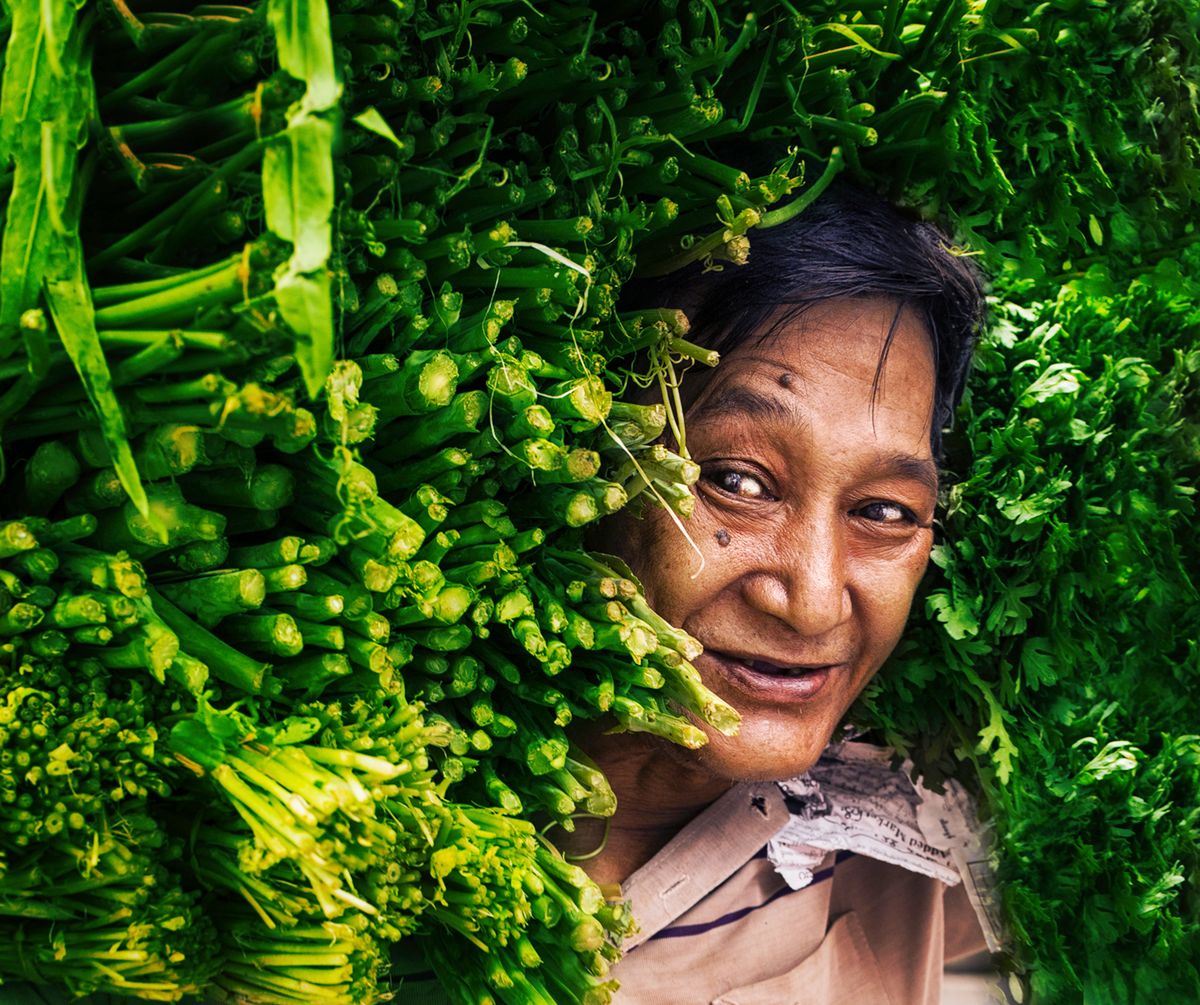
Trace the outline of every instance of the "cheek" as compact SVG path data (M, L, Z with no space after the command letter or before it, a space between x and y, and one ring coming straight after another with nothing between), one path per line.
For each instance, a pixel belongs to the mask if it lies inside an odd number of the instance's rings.
M927 566L932 539L932 531L923 531L918 538L909 543L901 553L867 562L863 567L863 574L859 581L860 602L874 643L878 646L886 646L889 651L898 641L908 617L915 593Z
M621 515L610 520L611 529L605 528L603 549L622 557L640 580L651 605L666 621L683 628L689 617L710 605L735 576L747 542L746 535L724 530L725 544L720 544L717 534L724 529L708 520L699 506L693 516L683 522L688 538L661 508L648 508L640 519Z
M642 517L636 518L626 513L622 513L605 522L594 540L589 540L589 545L622 558L640 580L649 601L660 613L669 618L663 607L676 599L678 590L675 581L678 577L676 570L680 542L678 532L660 509L648 507Z

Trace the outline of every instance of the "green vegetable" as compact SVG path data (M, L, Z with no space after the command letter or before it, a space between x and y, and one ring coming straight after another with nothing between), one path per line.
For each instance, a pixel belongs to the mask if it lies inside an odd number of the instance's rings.
M1004 962L1041 1001L1191 1001L1197 997L1195 664L1196 290L1196 5L1190 0L1025 5L942 0L864 4L454 5L270 0L157 12L149 5L12 2L0 21L0 436L6 492L0 517L0 893L0 977L52 983L54 995L118 992L159 1000L208 995L251 1002L382 1000L394 974L433 970L454 1001L605 1003L616 989L607 974L635 920L544 843L542 822L616 811L612 789L565 732L579 718L701 746L696 717L732 733L738 717L698 681L696 640L659 618L621 562L586 551L584 533L621 506L665 505L683 519L696 507L679 382L687 368L717 364L681 309L617 310L623 284L687 265L734 270L753 256L757 231L795 218L841 175L950 220L955 242L995 274L995 318L951 445L942 538L912 632L853 712L854 722L913 758L929 784L956 775L978 793L995 830L1011 943Z

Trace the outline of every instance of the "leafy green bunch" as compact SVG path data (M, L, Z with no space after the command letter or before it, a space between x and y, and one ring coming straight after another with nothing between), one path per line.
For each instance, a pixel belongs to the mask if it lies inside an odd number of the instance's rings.
M964 474L949 490L944 526L925 600L928 621L916 627L867 697L888 738L917 758L929 777L952 772L960 756L974 762L996 822L1002 889L1020 960L1044 1000L1145 1001L1157 995L1184 996L1196 986L1195 821L1200 808L1193 712L1197 699L1198 551L1192 531L1200 456L1196 449L1196 399L1200 368L1200 315L1190 271L1195 252L1124 285L1097 268L1043 304L1000 303L950 450ZM935 703L952 730L917 721L925 702ZM985 723L976 743L964 725L974 720Z
M167 831L157 809L173 790L157 724L184 707L148 690L141 671L129 675L111 665L120 646L100 650L110 663L95 656L98 629L114 634L105 608L129 624L134 606L123 594L82 589L54 592L45 581L55 553L42 548L23 551L24 582L9 565L2 577L8 597L22 597L8 609L4 648L6 659L0 682L0 831L5 855L0 863L0 909L5 937L0 969L9 974L64 985L77 995L106 987L156 1000L175 1000L182 991L199 992L215 974L215 933L194 892L184 883L183 839ZM42 623L34 631L20 633L14 621Z
M957 55L921 96L923 103L944 105L943 114L928 114L895 165L883 143L866 163L875 180L898 198L951 217L963 244L985 255L987 270L1019 299L1050 297L1057 281L1081 274L1097 262L1128 277L1189 245L1197 193L1198 75L1198 10L1190 0L1154 0L1117 4L1064 0L1034 5L991 0L983 3L935 5L938 11L957 7L958 31L943 35L939 43Z
M933 778L966 775L995 821L1019 964L1048 999L1107 992L1115 999L1188 987L1195 747L1186 730L1195 600L1183 534L1195 464L1194 323L1183 279L1168 266L1130 288L1129 279L1187 242L1194 191L1194 7L1185 3L1011 5L994 2L545 4L376 2L210 4L15 0L5 7L0 139L0 410L6 490L0 534L0 627L10 728L0 755L0 840L12 897L0 904L0 973L29 980L175 999L202 986L231 1000L361 1002L386 995L390 955L405 980L430 969L455 999L477 1003L606 1002L628 914L544 839L546 826L615 812L612 789L567 732L586 718L699 746L695 717L731 733L738 717L699 681L696 641L661 620L620 561L587 551L585 530L623 507L665 506L685 534L698 468L688 457L679 384L687 368L716 365L680 310L623 310L622 285L686 266L735 269L752 255L755 231L794 219L841 174L950 219L966 253L986 253L1001 275L996 317L953 449L953 485L923 624L857 713ZM633 385L658 389L661 405L618 400ZM1127 989L1115 977L1127 952L1144 968Z

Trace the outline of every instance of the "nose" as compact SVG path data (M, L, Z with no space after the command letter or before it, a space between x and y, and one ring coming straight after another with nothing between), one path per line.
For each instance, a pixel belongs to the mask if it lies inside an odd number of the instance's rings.
M787 531L778 535L771 553L764 556L757 569L743 578L743 595L750 606L783 622L803 638L817 639L850 619L851 606L845 534L836 513L791 520Z

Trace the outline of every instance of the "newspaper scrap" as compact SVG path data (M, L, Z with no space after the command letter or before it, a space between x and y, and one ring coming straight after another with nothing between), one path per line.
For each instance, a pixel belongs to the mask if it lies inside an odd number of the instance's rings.
M828 854L826 850L796 839L789 824L769 842L767 848L768 857L781 877L794 890L802 889L813 882L815 873Z
M901 770L891 768L891 749L857 742L845 742L828 747L817 764L805 775L780 783L791 819L767 845L768 858L791 888L800 889L812 882L815 870L831 850L850 850L955 885L963 881L992 953L1000 950L1002 941L997 898L984 834L980 830L968 793L958 784L948 781L944 797L909 781L907 762Z
M949 851L928 842L918 823L917 810L921 799L906 776L890 767L891 750L860 743L846 743L829 747L812 769L803 776L780 783L791 817L779 835L768 844L768 857L775 863L775 856L785 848L792 849L792 859L784 861L785 868L795 869L796 849L806 847L823 851L847 850L872 857L937 879L951 886L961 881Z
M961 784L953 780L946 780L945 795L938 795L915 782L914 787L921 800L918 809L918 824L930 843L949 852L964 883L968 897L978 919L990 952L999 953L1007 942L1001 920L1000 897L993 868L989 826L979 824L972 798Z

